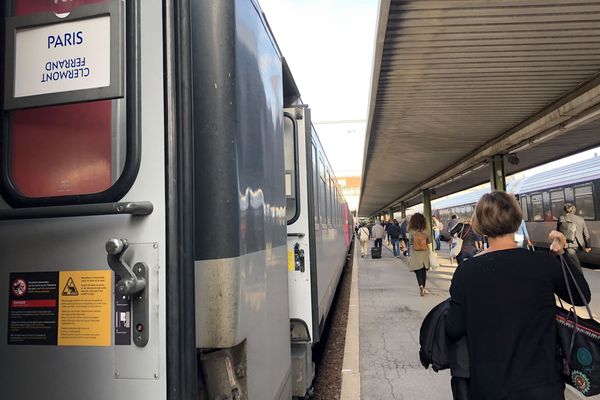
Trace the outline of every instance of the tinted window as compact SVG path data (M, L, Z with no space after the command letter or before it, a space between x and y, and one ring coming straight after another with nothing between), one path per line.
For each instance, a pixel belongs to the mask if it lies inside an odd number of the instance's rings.
M91 202L85 196L105 192L112 187L124 171L127 152L133 149L127 149L126 127L126 99L106 100L17 110L10 112L9 126L4 139L8 144L8 162L5 173L10 182L10 189L23 201L54 198L54 204ZM69 2L16 0L14 4L15 15L28 15L51 11L68 12L74 7L88 4L108 2L110 0L78 0Z
M327 224L328 217L327 214L328 193L327 188L325 167L324 162L319 158L319 177L320 177L319 181L320 195L319 199L320 217L320 224Z
M575 205L577 210L577 214L587 220L591 220L595 219L594 204L592 189L592 185L584 185L586 186L575 187L574 189Z
M529 221L528 208L528 197L521 197L520 201L523 219L527 221Z
M542 195L541 194L531 195L531 205L532 211L533 221L544 221L544 215L542 199Z
M558 217L563 213L564 199L564 193L562 189L558 190L550 191L550 204L551 208L552 220L558 220Z
M320 228L319 223L319 212L320 214L319 205L319 196L323 196L319 192L318 163L317 152L316 148L313 143L312 150L312 155L313 177L314 203L314 208L315 228L318 229Z
M296 190L297 184L297 176L296 167L297 163L296 156L296 131L294 122L290 117L286 116L284 119L284 152L285 174L286 215L288 222L296 216L298 201Z

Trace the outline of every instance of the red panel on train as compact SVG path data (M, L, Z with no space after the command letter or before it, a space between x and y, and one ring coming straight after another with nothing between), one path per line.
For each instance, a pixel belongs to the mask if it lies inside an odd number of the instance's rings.
M111 170L112 104L110 100L15 111L12 113L11 176L18 191L23 195L29 197L47 197L85 194L102 192L111 186ZM51 11L59 13L67 12L80 5L103 2L107 0L17 0L15 9L18 16Z

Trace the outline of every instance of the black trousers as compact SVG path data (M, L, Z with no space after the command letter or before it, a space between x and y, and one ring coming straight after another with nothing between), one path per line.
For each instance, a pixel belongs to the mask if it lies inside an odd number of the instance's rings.
M456 377L452 376L451 379L451 387L453 396L453 400L469 400L469 378Z
M582 268L577 254L577 249L575 248L567 248L566 250L565 248L564 256L569 266L575 266L581 272L582 272Z
M426 268L422 268L418 270L416 270L414 271L417 279L418 285L421 286L425 287L426 283L426 275L427 271Z
M375 247L382 248L382 239L375 239Z

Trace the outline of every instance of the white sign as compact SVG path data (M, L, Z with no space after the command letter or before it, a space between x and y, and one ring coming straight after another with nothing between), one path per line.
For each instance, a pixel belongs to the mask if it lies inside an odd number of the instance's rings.
M15 67L14 98L44 94L105 87L110 86L110 56L111 52L110 43L110 15L32 28L17 29L16 33L15 46Z

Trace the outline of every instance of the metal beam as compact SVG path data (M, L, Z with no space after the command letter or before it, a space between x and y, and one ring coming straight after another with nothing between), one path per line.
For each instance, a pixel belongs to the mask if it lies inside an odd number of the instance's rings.
M423 199L423 214L425 218L426 222L426 232L433 242L432 220L431 201L431 193L429 189L425 189L422 193Z
M490 158L490 176L491 190L493 191L497 190L502 191L506 191L505 169L504 166L504 159L503 155L496 155Z

